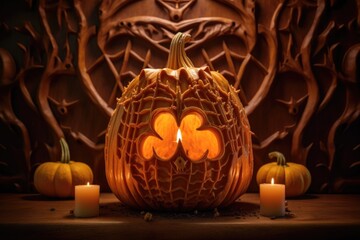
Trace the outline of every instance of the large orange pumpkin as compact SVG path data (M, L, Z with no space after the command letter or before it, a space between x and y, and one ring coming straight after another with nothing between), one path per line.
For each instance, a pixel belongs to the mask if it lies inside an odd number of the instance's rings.
M182 210L203 209L229 205L240 197L247 189L253 173L253 158L250 128L246 114L235 90L219 72L210 71L208 67L195 68L184 52L184 44L191 37L187 34L177 33L171 43L167 67L163 69L143 69L139 75L131 81L119 100L108 125L105 146L106 177L111 189L121 202L130 206L143 209Z

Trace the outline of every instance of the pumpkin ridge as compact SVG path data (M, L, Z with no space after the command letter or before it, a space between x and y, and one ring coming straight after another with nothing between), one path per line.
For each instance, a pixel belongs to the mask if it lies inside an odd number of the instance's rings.
M70 164L66 163L67 164L61 163L60 163L57 168L54 177L54 190L56 195L61 197L65 197L70 196L71 192L72 180L72 176L70 168Z

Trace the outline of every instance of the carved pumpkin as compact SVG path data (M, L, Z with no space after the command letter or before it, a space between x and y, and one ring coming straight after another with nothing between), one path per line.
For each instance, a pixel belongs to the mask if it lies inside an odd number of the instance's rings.
M207 67L195 68L185 53L184 46L190 35L177 33L171 43L167 67L163 69L143 69L139 75L131 81L119 100L108 125L105 144L105 157L106 175L110 188L120 201L132 207L147 209L185 210L210 208L229 205L236 200L246 191L251 179L253 170L253 158L250 128L245 111L234 89L220 73L211 70Z
M51 197L66 198L70 197L74 197L74 187L77 185L82 185L88 183L92 183L93 179L93 174L91 169L86 163L70 161L69 149L65 139L61 138L60 143L62 151L61 160L60 162L46 162L37 167L34 174L34 185L36 189L40 194Z
M276 183L285 183L285 193L286 197L292 197L299 196L303 194L307 191L310 186L311 182L311 175L308 169L304 166L300 164L290 162L286 162L285 158L283 154L279 152L269 152L269 158L276 158L277 160L276 162L268 163L264 165L258 170L256 178L258 184L265 183L269 183L272 177Z

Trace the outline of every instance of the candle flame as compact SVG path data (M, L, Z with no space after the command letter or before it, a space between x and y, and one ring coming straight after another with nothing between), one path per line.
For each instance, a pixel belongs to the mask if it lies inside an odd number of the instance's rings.
M177 144L181 139L182 141L182 136L180 128L179 128L177 132L177 136L176 140Z
M271 184L274 184L274 178L271 179Z
M90 186L90 184L91 183L87 182L87 186Z

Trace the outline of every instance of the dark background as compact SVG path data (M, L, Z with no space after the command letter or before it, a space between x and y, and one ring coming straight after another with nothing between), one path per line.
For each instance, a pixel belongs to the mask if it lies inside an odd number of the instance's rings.
M117 98L131 79L137 75L143 67L161 68L165 66L171 36L178 31L188 31L194 39L187 49L187 53L197 67L207 64L214 70L218 70L238 89L240 98L245 107L253 133L254 167L254 176L248 192L259 191L254 178L259 167L270 161L266 154L275 150L283 152L288 161L305 164L312 174L312 182L309 192L318 193L360 193L360 79L359 74L360 28L359 1L274 1L261 0L251 1L189 0L181 3L149 0L87 1L26 1L14 0L0 2L0 191L33 192L33 172L41 162L60 160L59 137L65 137L70 147L71 159L89 164L93 170L96 183L101 184L103 191L109 191L105 176L103 151L106 128Z

